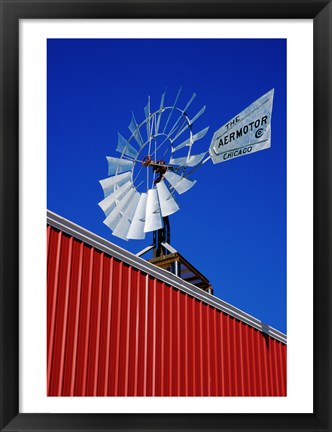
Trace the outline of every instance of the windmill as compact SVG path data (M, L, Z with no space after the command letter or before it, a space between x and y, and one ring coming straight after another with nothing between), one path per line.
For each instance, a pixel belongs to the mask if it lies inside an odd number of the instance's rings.
M205 111L205 106L196 111L192 110L192 104L196 96L195 92L185 104L181 103L181 87L171 105L166 102L166 92L162 94L158 108L153 111L150 96L144 110L144 120L138 123L133 112L130 123L128 139L118 132L117 150L119 157L107 156L108 168L108 177L100 181L104 194L104 199L100 201L99 205L105 214L104 224L111 229L113 235L125 240L144 239L147 232L153 232L153 244L144 249L137 255L142 255L152 249L154 262L179 274L179 263L194 277L198 275L199 284L206 288L209 284L208 280L185 260L170 244L170 228L169 217L180 209L177 200L178 196L190 190L197 182L190 178L193 172L210 159L215 163L223 162L270 147L270 125L274 90L270 91L257 100L214 133L209 149L200 153L192 152L195 143L205 137L210 127L194 132L196 122ZM170 254L176 259L170 261Z

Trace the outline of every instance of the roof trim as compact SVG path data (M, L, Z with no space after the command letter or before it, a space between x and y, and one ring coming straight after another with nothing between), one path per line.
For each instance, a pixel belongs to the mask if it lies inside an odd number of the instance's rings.
M52 226L114 257L168 284L225 313L251 326L273 338L285 344L287 343L287 336L283 333L263 323L256 318L224 301L200 289L169 272L156 266L101 237L62 217L51 211L47 210L47 223Z

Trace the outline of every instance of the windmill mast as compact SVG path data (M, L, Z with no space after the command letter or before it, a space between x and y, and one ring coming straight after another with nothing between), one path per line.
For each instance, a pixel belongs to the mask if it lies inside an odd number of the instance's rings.
M166 255L170 253L169 250L162 244L165 243L169 244L171 243L170 236L170 226L169 217L167 217L169 216L163 217L163 224L164 224L163 228L153 232L153 256L154 258L159 257Z

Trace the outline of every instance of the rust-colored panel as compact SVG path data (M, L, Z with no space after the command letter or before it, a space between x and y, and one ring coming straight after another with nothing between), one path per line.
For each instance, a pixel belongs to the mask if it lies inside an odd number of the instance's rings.
M48 247L47 300L47 383L49 396L285 396L287 387L286 376L286 345L270 336L182 291L167 284L48 225L47 232Z

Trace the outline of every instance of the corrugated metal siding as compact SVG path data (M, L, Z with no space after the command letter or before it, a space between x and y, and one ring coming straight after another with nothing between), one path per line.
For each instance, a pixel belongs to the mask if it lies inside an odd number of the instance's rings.
M47 337L47 380L49 396L286 396L286 345L241 321L117 259L53 227L48 226Z

